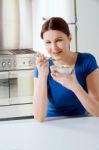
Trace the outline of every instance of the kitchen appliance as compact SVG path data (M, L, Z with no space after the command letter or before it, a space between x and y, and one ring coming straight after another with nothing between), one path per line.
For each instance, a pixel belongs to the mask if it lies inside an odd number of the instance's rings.
M0 119L5 118L19 117L26 116L32 116L32 109L33 91L33 71L35 64L35 52L31 49L9 49L7 50L0 50Z

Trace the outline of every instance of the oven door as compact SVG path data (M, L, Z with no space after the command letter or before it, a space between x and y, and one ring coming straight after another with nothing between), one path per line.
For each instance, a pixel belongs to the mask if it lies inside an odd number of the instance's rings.
M28 103L32 103L33 97L33 70L18 70L20 71L16 70L18 71L10 71L9 75L10 91L10 104L21 104Z
M9 83L8 76L8 72L0 72L0 105L9 105Z

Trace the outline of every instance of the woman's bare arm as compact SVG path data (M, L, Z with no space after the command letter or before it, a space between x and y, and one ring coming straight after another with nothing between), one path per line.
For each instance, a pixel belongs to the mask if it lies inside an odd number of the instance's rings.
M79 83L75 83L77 84L73 86L73 92L75 93L79 100L88 112L93 116L99 116L99 71L98 69L96 70L87 76L86 82L87 82L88 93L83 89Z
M98 69L96 70L89 75L88 76L86 80L87 83L88 93L85 92L80 85L76 86L76 89L75 87L74 91L76 95L79 99L80 101L89 113L94 116L99 116L99 71Z
M40 77L38 78L34 78L34 89L33 104L33 114L35 119L40 122L43 122L47 113L47 100L48 102L47 97L47 78L44 78Z
M33 104L33 114L35 119L40 122L44 121L45 117L47 113L47 100L48 102L47 93L47 81L49 70L48 66L48 62L46 58L44 57L45 56L40 54L38 57L37 62L38 73L38 77L36 78L34 78L34 89Z

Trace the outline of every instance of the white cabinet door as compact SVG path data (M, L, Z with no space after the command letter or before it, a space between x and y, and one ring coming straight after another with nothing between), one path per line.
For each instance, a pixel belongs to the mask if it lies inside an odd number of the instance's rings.
M97 60L99 65L99 52L98 54L99 50L99 0L77 0L77 9L78 25L78 51L85 52L89 52L95 55L95 56Z

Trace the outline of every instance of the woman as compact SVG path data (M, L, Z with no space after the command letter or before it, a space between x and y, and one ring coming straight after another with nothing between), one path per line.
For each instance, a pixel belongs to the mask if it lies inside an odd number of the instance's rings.
M47 59L44 55L40 54L38 56L37 62L37 66L34 71L34 88L33 109L33 114L36 119L41 122L44 121L44 120L46 116L50 117L57 116L84 116L87 114L89 114L93 116L99 116L99 70L95 59L93 55L88 53L72 52L70 50L71 35L69 29L68 25L62 18L58 17L52 17L43 24L41 32L41 37L44 41L45 47L52 59L47 60ZM74 66L74 69L71 74L67 74L59 73L50 67L54 65L63 65Z

